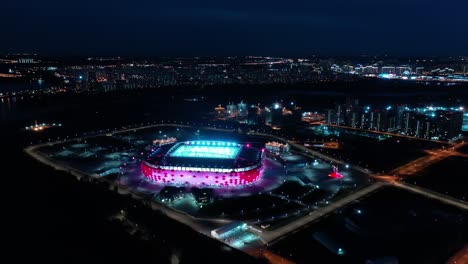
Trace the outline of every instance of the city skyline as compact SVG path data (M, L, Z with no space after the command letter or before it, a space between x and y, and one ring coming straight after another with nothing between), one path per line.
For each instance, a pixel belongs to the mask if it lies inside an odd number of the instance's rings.
M468 263L468 121L468 29L466 21L467 0L434 1L408 0L248 1L195 1L103 0L99 1L19 0L2 3L0 54L0 126L2 133L2 153L7 190L12 190L5 215L15 223L6 225L15 235L7 243L18 247L14 259L24 258L51 263L77 262L82 263L240 263L244 264L343 263Z
M252 55L288 56L309 56L314 54L337 55L466 55L468 43L468 28L463 24L464 10L468 10L468 3L454 0L445 1L441 3L429 3L425 1L396 1L386 3L364 0L354 3L336 0L319 3L310 3L306 1L293 1L286 4L279 1L242 2L230 3L211 1L196 4L189 1L165 2L140 1L136 2L120 1L82 1L77 5L51 0L38 2L27 1L9 1L3 5L4 14L0 20L5 26L0 50L7 52L29 52L50 55L72 55L171 56Z

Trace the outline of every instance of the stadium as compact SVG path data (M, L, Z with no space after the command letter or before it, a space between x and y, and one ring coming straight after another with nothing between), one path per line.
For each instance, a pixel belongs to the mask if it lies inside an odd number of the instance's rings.
M151 150L140 166L145 177L153 182L166 185L178 185L198 187L234 187L248 185L257 181L261 178L263 166L264 151L247 145L242 145L237 143L220 141L188 141L170 144L161 145Z

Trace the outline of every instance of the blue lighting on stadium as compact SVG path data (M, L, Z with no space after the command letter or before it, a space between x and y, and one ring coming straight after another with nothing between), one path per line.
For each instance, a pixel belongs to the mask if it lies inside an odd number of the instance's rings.
M186 144L178 147L174 152L170 154L173 157L182 157L205 158L213 158L232 159L236 157L241 148L235 143L228 142L208 141L192 141L191 144Z

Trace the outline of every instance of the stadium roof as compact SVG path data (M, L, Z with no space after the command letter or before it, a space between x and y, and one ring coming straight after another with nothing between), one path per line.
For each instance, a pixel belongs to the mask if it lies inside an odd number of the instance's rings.
M213 168L231 169L252 166L260 162L262 157L260 149L244 146L236 143L216 141L188 141L161 146L155 149L148 157L145 161L157 166L169 166Z

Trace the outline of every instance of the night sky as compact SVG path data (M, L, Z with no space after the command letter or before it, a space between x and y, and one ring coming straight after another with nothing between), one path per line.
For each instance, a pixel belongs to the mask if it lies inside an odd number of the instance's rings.
M0 8L0 53L15 52L34 52L47 55L146 55L150 56L169 55L194 56L199 55L247 55L306 56L315 54L338 55L358 55L362 54L379 55L468 55L468 0L431 1L427 0L325 0L321 1L271 0L234 0L203 1L189 0L146 1L138 0L129 1L115 0L4 0Z

